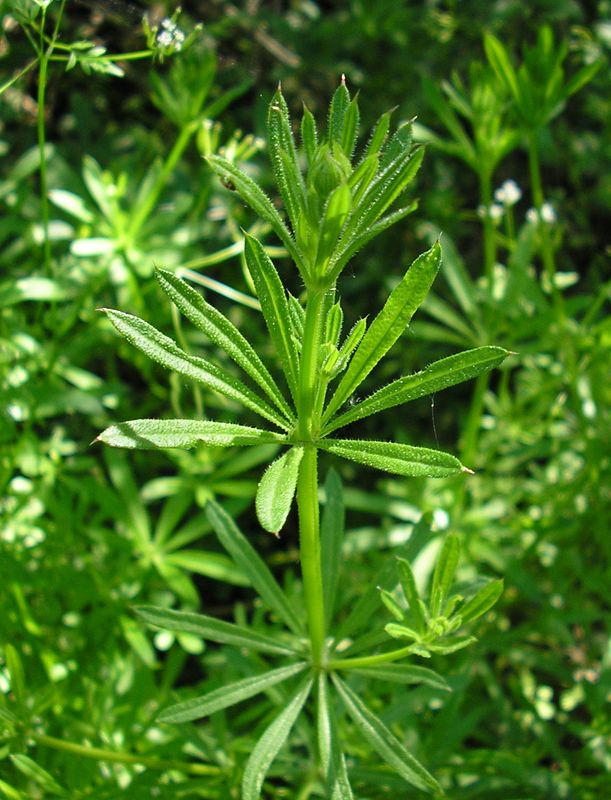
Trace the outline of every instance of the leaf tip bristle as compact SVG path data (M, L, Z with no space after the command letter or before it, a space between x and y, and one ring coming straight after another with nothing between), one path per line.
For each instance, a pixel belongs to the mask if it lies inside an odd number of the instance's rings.
M471 469L463 465L461 469L461 472L472 475L475 474L474 470Z
M343 74L342 72L340 81L341 85L346 86L346 77L344 73Z

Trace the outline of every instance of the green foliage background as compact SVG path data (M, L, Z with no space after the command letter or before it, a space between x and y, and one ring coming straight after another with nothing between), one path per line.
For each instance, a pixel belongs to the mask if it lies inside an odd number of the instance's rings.
M444 661L444 674L453 691L354 680L352 686L456 798L602 798L610 791L609 502L609 208L611 163L608 56L611 39L610 2L398 2L185 3L178 23L188 33L201 21L190 48L155 59L78 60L74 68L50 60L45 97L41 98L38 66L28 68L36 54L16 16L35 7L26 0L3 1L0 49L0 383L0 793L9 798L238 797L243 764L257 733L270 722L269 703L257 698L197 725L167 725L155 721L162 708L250 674L251 656L205 643L193 634L149 630L131 613L134 605L153 604L280 628L255 599L249 580L217 544L203 509L214 497L233 515L293 599L300 596L295 519L291 516L279 542L261 531L254 512L255 486L276 445L234 451L206 448L161 454L112 451L90 444L102 429L125 418L207 415L226 422L237 421L237 408L166 373L116 336L97 308L111 307L142 316L193 352L219 356L207 341L175 315L152 277L154 265L182 273L271 357L241 253L242 228L264 239L295 296L302 290L272 236L230 190L216 179L202 157L220 152L243 166L272 191L271 167L262 151L267 107L279 81L295 117L303 100L319 119L343 72L352 91L360 90L364 128L390 107L398 121L416 117L430 143L417 183L418 210L389 234L363 250L341 284L350 324L382 303L407 265L443 232L445 262L434 295L384 365L386 379L418 370L463 348L494 343L516 352L493 377L412 403L411 411L360 424L368 436L454 451L477 473L466 481L380 478L356 465L335 464L344 479L348 529L341 591L347 607L373 582L392 589L387 555L410 553L418 581L425 582L440 533L450 529L463 540L462 582L477 574L505 577L505 596L478 627L479 644ZM556 263L556 289L546 283L541 229L525 223L534 187L523 137L494 167L493 189L513 178L523 197L512 209L514 230L478 218L482 176L449 148L442 83L456 73L467 85L470 60L486 63L483 34L498 36L517 64L545 24L567 48L566 76L595 63L599 69L536 134L545 201L552 202L558 221L544 230ZM89 41L115 55L145 51L140 5L74 2L66 4L58 41ZM266 797L321 798L309 728L303 724L268 776ZM348 766L359 798L381 799L406 789L355 737ZM39 155L41 118L44 123L46 182L50 202L47 241ZM161 2L150 9L152 26L175 9ZM486 269L486 236L494 238L495 258ZM386 611L377 600L371 616L384 623ZM508 99L498 112L513 126Z

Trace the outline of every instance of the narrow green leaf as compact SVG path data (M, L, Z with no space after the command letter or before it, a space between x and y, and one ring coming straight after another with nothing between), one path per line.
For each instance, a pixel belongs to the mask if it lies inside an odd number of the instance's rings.
M371 324L355 353L348 368L329 403L323 416L323 424L334 414L362 382L402 334L415 312L426 296L440 267L441 259L441 249L437 242L430 250L419 257L411 266L400 283L393 291L382 309Z
M414 477L449 477L467 471L455 457L445 452L425 448L415 447L398 443L363 440L322 439L318 441L318 447L336 455L376 469L400 475Z
M250 586L250 581L240 569L225 554L202 550L182 549L175 552L164 553L163 560L167 563L187 571L237 586Z
M583 67L574 75L568 80L563 90L563 96L567 98L578 91L591 80L601 67L603 62L600 60L595 61L595 62L588 64Z
M181 419L169 420L140 419L128 421L111 426L105 430L95 439L111 446L136 449L179 448L191 448L199 443L219 447L243 446L286 441L284 435L260 429L235 424L201 420L185 420Z
M245 254L248 267L254 282L265 320L293 397L297 396L298 355L295 342L291 334L291 327L289 321L289 309L286 294L277 272L271 260L257 239L247 234L245 240Z
M381 150L385 143L390 126L392 111L388 111L381 115L372 130L371 135L365 152L364 159L372 155L377 155Z
M295 493L301 459L303 455L303 447L293 447L269 465L258 486L256 497L256 511L258 520L264 529L277 535L284 525L292 504Z
M384 148L380 165L382 170L386 169L396 162L402 159L412 146L413 141L412 122L411 120L400 125L393 134Z
M245 627L204 615L188 612L184 612L152 606L138 606L133 609L146 623L167 630L195 634L200 636L205 640L275 655L292 655L295 651L291 647L280 642L275 638L260 634Z
M497 579L489 582L484 586L458 611L463 623L472 621L480 617L493 607L502 594L504 584L502 579Z
M9 676L11 691L18 707L21 711L25 709L26 698L25 677L22 661L18 651L12 644L7 643L4 649L4 656Z
M263 600L295 633L302 636L304 629L304 622L297 614L267 566L237 527L233 520L222 507L210 499L206 506L207 515L221 543L237 564L250 579L252 584Z
M314 117L307 107L304 104L301 126L301 139L305 150L308 166L312 164L316 150L318 139L316 124Z
M456 637L445 637L438 642L430 643L427 642L424 646L432 653L435 653L441 655L450 655L469 646L478 640L472 636L458 636Z
M242 788L242 800L258 800L261 795L261 790L267 771L286 740L310 693L312 686L312 680L309 676L300 686L281 712L267 728L255 746L246 765L243 777Z
M356 96L350 103L345 113L341 144L342 148L347 157L351 159L353 155L357 140L358 134L360 117L357 99Z
M424 633L426 629L426 623L420 599L412 569L410 563L406 559L398 558L398 565L401 578L401 583L410 608L410 611L418 632Z
M288 215L294 227L299 216L299 212L304 204L305 191L301 171L299 167L295 145L292 133L288 107L279 88L275 93L268 108L267 125L269 146L268 150L274 171L276 182L281 194Z
M513 66L510 61L507 51L502 43L494 35L487 33L484 37L484 48L489 62L499 77L508 88L516 101L520 101L520 92L516 74Z
M316 262L318 269L322 269L330 258L337 244L343 226L351 209L351 193L346 183L341 183L331 194L326 204L324 214L320 226L318 247L316 257Z
M328 678L327 674L321 672L318 680L317 731L322 770L326 777L327 789L327 794L330 800L354 800L347 773L345 759L338 744L338 737L334 715L329 701Z
M433 394L451 386L471 379L498 366L510 353L501 347L484 346L453 355L435 362L419 372L399 379L378 390L372 395L346 412L331 420L324 428L325 435L355 421L427 395Z
M397 162L393 162L386 170L382 170L372 182L362 198L358 206L353 212L344 230L343 239L349 241L363 231L369 229L386 211L405 190L413 180L422 163L424 155L424 147L416 146Z
M181 312L197 327L205 333L217 345L222 349L263 389L289 421L293 419L293 414L287 402L266 367L248 341L232 323L215 308L204 300L201 294L171 272L158 269L155 276L164 291Z
M230 162L220 156L213 155L206 158L208 162L214 171L223 179L232 183L246 203L263 219L269 223L276 234L285 246L302 275L306 274L302 257L289 230L270 199L252 179Z
M432 582L430 600L430 614L433 619L439 615L446 600L449 595L454 578L460 555L460 542L458 536L451 534L446 537L440 553L437 560Z
M222 686L200 697L194 698L171 706L163 711L158 717L158 721L168 723L181 723L205 717L215 712L232 706L263 692L269 688L303 671L307 665L304 661L287 666L271 670L265 673Z
M333 675L334 684L349 714L365 739L387 764L409 784L428 793L443 795L443 791L440 785L428 771L411 755L380 719L369 710L355 693L335 675Z
M451 692L451 688L444 678L433 670L418 666L388 663L376 666L356 668L351 671L374 680L379 680L409 685L424 684L436 689Z
M342 75L342 79L332 98L329 110L328 131L328 136L329 142L335 142L341 146L343 140L347 114L350 103L350 95L346 85L345 79Z
M384 589L380 589L380 598L386 608L396 619L400 621L404 620L405 616L404 610L399 605L391 593Z
M330 469L325 482L325 502L321 525L321 560L326 623L328 627L332 618L335 604L341 561L342 546L344 538L345 516L342 482L336 470Z
M57 796L63 797L67 796L66 790L56 782L53 776L32 759L27 756L20 754L11 754L10 758L14 765L20 772L40 786L44 791Z
M417 200L409 205L401 208L383 217L359 233L355 232L342 237L342 241L330 262L329 274L335 280L352 257L370 241L391 226L416 210L418 206Z
M143 320L126 313L108 309L103 309L117 330L132 344L150 358L165 367L227 397L240 403L285 430L289 430L287 423L274 409L238 380L204 359L190 355L184 351L171 339Z

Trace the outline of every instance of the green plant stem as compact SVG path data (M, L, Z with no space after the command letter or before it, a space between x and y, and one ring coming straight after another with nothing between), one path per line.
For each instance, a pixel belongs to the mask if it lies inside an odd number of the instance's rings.
M302 441L309 441L318 437L320 424L320 420L316 418L315 406L319 380L319 355L324 321L322 313L325 289L316 289L308 293L302 345L302 357L300 367L297 407L299 416L297 434Z
M326 666L329 671L354 669L363 667L374 666L399 660L413 654L412 645L400 649L376 655L332 660L328 662Z
M188 123L180 132L150 192L144 201L135 212L128 230L128 240L134 241L155 206L164 187L171 173L182 155L195 131L195 123Z
M492 292L492 286L494 275L494 266L496 262L496 250L495 229L494 222L490 214L490 209L492 205L492 181L490 172L486 169L479 172L480 192L480 202L484 209L483 224L484 271L484 274L487 280L490 292Z
M85 746L80 744L37 733L29 733L29 737L39 744L53 749L71 753L75 755L100 761L128 764L136 764L158 770L178 770L195 775L220 775L222 771L219 767L203 764L197 764L175 760L166 760L145 756L109 750L101 748Z
M297 489L297 500L299 520L300 557L311 650L312 665L318 669L322 662L325 634L323 590L320 544L320 523L318 499L318 491L317 448L311 444L306 444L300 465Z
M490 378L490 373L482 373L477 378L464 430L462 435L461 450L461 461L468 466L474 461L477 449L477 441L484 409L484 401L485 395L488 389Z
M544 204L544 199L536 132L529 134L528 143L528 156L532 198L539 217L539 229L541 241L541 255L544 270L550 289L553 304L558 322L562 323L565 318L562 296L556 284L556 268L554 252L549 233L548 224L541 219L541 210Z

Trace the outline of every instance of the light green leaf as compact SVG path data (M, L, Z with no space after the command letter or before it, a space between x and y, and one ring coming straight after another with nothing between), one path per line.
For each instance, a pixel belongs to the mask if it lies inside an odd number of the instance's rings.
M44 791L54 795L63 797L67 796L66 790L56 782L53 776L33 760L27 756L20 754L11 754L10 758L14 765L20 772L40 786Z
M382 309L373 321L354 354L349 366L326 409L323 418L323 423L328 420L355 390L403 333L411 318L426 296L440 267L441 259L441 250L438 242L429 251L419 257L411 266L400 283L393 291Z
M245 254L248 268L253 279L266 323L293 397L297 395L298 356L295 342L291 334L290 315L286 294L277 272L271 260L258 240L250 235L245 236Z
M303 671L308 665L304 662L299 662L229 684L220 687L200 697L194 698L171 706L163 711L158 717L159 722L174 723L181 723L205 717L217 711L230 707L258 694L275 685Z
M10 680L10 687L17 706L20 710L24 710L27 696L26 694L25 677L22 661L18 651L12 644L7 643L4 649L4 657Z
M208 162L214 171L222 178L233 183L241 196L247 203L261 218L270 223L274 231L283 243L303 277L306 273L302 257L290 232L270 199L256 183L236 166L220 156L212 155L207 158Z
M343 141L347 115L350 104L350 95L343 77L332 98L329 110L328 131L328 136L329 142L335 142L341 146ZM346 154L350 157L350 152Z
M460 556L460 542L458 537L453 534L449 534L446 538L436 563L431 589L430 602L430 613L432 618L439 616L446 599L449 595Z
M406 559L398 558L398 565L401 578L401 584L408 602L412 618L419 633L424 633L426 629L426 623L424 613L421 604L421 600L418 592L414 575L410 563Z
M300 686L297 691L286 704L282 711L267 728L253 749L245 768L242 785L242 800L256 800L260 798L262 785L268 770L273 761L286 740L304 705L312 687L312 679L308 677Z
M293 447L269 465L258 486L256 497L256 511L258 520L264 529L275 534L279 532L283 526L289 513L295 493L299 471L299 467L303 454L303 447Z
M374 680L379 680L409 685L424 684L436 689L451 692L451 688L444 678L433 670L418 666L388 663L376 666L356 668L351 671Z
M113 324L124 337L151 359L156 361L166 368L197 382L216 392L240 403L286 431L289 427L286 422L275 410L238 380L204 359L190 355L184 351L171 339L163 334L148 323L130 314L108 309L103 309Z
M419 372L399 379L382 388L369 397L346 412L333 419L324 428L324 435L355 421L379 412L440 391L446 388L471 379L498 366L510 354L504 348L490 346L484 346L453 355L435 362Z
M489 582L484 586L458 611L463 623L467 623L480 617L493 607L502 594L504 584L502 579L497 579Z
M398 774L411 785L431 794L443 795L443 791L440 785L428 771L411 755L380 719L371 712L354 692L335 675L333 675L334 684L349 714L363 736L387 764Z
M314 117L307 107L304 104L301 126L301 138L306 155L308 165L311 165L315 155L318 139L316 123Z
M237 564L249 578L253 586L264 601L295 633L302 636L304 629L304 622L297 614L267 566L237 527L234 521L220 505L213 501L208 501L206 508L207 515L221 543Z
M290 422L294 415L271 375L249 342L227 318L211 305L207 303L199 293L182 280L172 273L164 270L156 270L156 276L163 290L184 315L222 349L263 389Z
M289 646L280 642L275 638L260 634L245 627L204 615L188 612L184 612L152 606L138 606L133 609L144 621L151 625L167 630L195 634L207 640L275 655L292 655L295 651Z
M115 447L138 449L179 448L190 448L202 443L210 446L223 447L253 445L285 441L286 436L273 432L241 425L202 420L157 420L142 419L123 422L109 427L100 434L96 440Z
M330 469L325 482L325 504L321 524L321 561L326 624L332 619L340 570L342 546L344 538L345 516L342 485L340 477L335 470Z
M201 550L183 549L182 550L164 555L163 560L172 565L182 569L236 586L249 586L250 582L243 572L224 554Z
M484 48L489 62L499 77L508 88L516 101L520 101L520 92L517 77L513 66L510 61L507 51L504 46L494 35L487 33L484 38Z
M267 125L269 146L268 150L274 171L275 178L290 220L295 226L300 211L303 207L305 191L301 171L299 167L288 108L280 89L277 89L268 108Z
M332 800L354 800L346 769L345 758L338 745L338 738L333 710L329 702L328 675L321 671L318 680L317 731L322 770L326 778L328 797Z
M449 477L467 471L454 456L441 451L411 446L398 443L363 440L322 439L317 442L318 447L334 454L376 469L405 476L418 477Z

